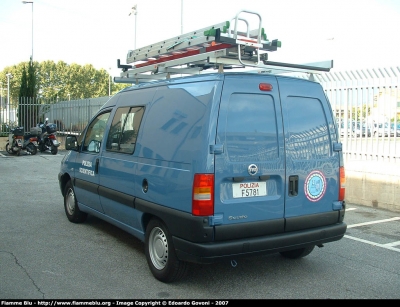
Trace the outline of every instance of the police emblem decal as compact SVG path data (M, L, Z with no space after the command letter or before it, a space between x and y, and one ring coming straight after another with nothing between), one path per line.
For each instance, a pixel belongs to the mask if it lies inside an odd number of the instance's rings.
M305 195L310 201L315 202L321 199L324 195L326 191L326 179L323 174L319 171L312 171L307 177L304 184Z

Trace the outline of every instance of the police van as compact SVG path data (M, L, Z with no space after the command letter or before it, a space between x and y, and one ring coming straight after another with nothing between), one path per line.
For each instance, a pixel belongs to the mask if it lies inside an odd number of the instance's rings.
M241 32L235 24L244 20L243 14L260 15L250 11L241 11L232 20L137 50L129 51L126 65L117 64L123 71L115 81L133 84L113 96L98 112L79 136L69 135L66 139L67 153L63 159L58 177L67 218L74 223L84 222L88 214L95 216L117 226L145 243L145 254L150 270L156 279L165 282L177 281L187 274L189 263L205 264L220 261L231 261L246 256L280 253L284 257L294 259L304 257L323 244L339 240L345 235L345 177L341 144L336 123L329 103L321 85L316 81L280 74L288 70L303 71L309 74L329 71L330 67L269 62L266 55L282 45L278 40L269 41L260 25L254 32L247 29ZM253 71L239 71L249 66ZM241 68L231 73L228 68Z

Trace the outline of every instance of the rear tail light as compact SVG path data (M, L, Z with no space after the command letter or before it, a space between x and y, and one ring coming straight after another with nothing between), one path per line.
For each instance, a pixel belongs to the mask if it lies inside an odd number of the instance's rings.
M192 214L196 216L208 216L214 214L214 174L195 174L193 183L192 200Z
M345 197L345 186L346 182L345 175L345 170L343 166L341 168L340 166L339 173L340 180L339 183L339 201L344 201Z
M56 138L54 134L51 134L47 136L49 137L47 138L52 139L56 139Z

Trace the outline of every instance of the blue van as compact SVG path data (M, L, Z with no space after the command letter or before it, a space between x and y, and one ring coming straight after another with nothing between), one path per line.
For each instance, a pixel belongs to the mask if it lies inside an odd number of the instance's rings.
M58 178L67 218L74 223L83 223L89 213L121 228L145 243L145 254L150 269L155 278L164 282L176 281L185 276L189 263L209 263L234 260L244 256L278 253L285 257L294 259L306 256L317 246L339 240L344 236L347 227L344 222L345 208L345 178L341 144L331 108L320 83L298 78L268 74L256 74L234 72L205 74L130 86L113 96L98 112L79 136L69 135L66 140L67 153L63 160Z

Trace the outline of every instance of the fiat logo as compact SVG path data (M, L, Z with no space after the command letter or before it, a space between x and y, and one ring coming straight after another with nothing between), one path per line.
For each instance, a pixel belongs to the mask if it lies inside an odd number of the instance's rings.
M254 164L252 164L248 166L248 173L252 176L256 175L258 171L258 167Z

